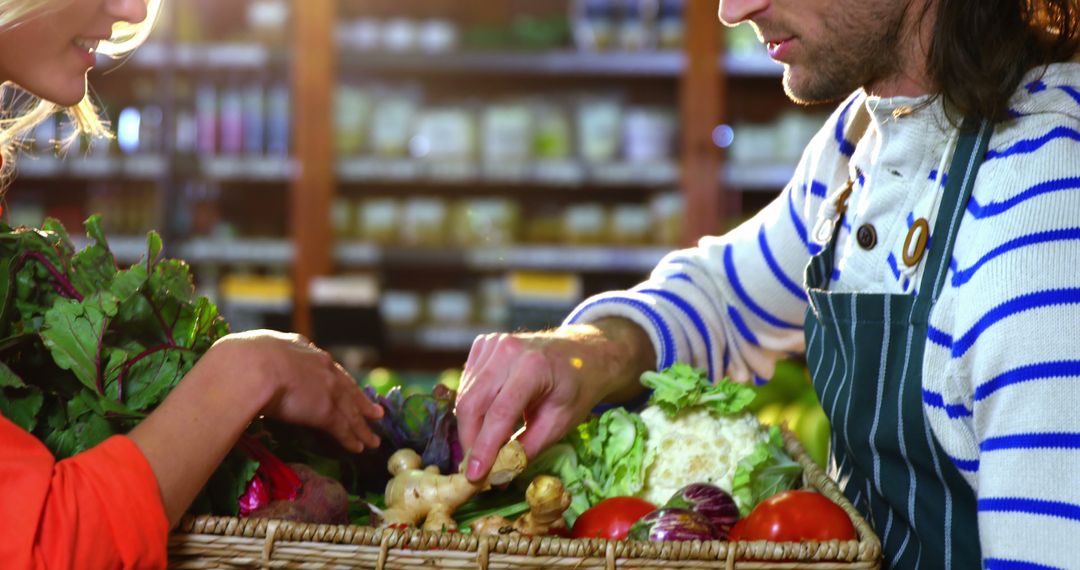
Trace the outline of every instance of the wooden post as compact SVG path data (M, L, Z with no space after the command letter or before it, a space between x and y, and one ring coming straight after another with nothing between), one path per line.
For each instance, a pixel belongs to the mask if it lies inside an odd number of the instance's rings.
M718 0L691 0L686 3L686 36L685 40L686 64L680 83L680 98L682 137L682 183L686 209L683 237L685 245L693 245L700 237L717 233L721 218L732 213L738 206L738 196L724 191L719 178L721 155L712 138L713 129L722 122L722 110L726 104L726 85L718 63L723 26L718 19Z
M333 145L333 97L336 73L334 30L337 2L325 0L308 1L294 0L292 4L292 43L293 155L297 167L290 191L290 232L295 252L293 264L294 310L294 330L310 337L313 331L309 293L310 284L315 277L329 274L333 267L333 243L330 219L330 212L335 186L335 157Z

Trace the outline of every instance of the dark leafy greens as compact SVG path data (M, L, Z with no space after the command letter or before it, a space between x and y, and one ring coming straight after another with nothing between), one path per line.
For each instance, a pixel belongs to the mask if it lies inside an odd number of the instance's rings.
M395 387L382 396L370 384L364 388L371 400L383 407L384 415L373 427L381 442L379 449L367 450L359 457L346 463L349 471L356 474L355 487L363 491L382 492L390 477L387 468L388 457L401 448L412 449L421 455L422 465L436 465L443 474L456 472L463 458L463 452L458 438L457 423L453 411L456 393L445 385L437 384L430 393L416 393L408 395L399 387Z
M181 261L162 259L163 242L155 232L147 235L146 254L139 263L126 268L118 266L97 217L86 220L85 227L91 244L77 252L62 224L48 219L41 229L13 228L0 224L0 363L0 414L40 438L60 460L97 445L114 434L125 433L157 406L204 353L229 330L212 302L196 295L188 266ZM226 514L236 513L236 501L259 464L234 451L218 471L198 504L201 509Z

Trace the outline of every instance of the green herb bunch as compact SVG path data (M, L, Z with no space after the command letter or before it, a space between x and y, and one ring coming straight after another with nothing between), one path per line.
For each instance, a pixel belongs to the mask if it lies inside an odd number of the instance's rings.
M84 222L90 244L78 252L61 223L48 219L41 229L12 228L0 223L0 413L41 440L60 460L95 446L114 434L124 434L156 407L215 342L229 332L214 303L196 294L189 267L182 261L161 258L163 246L159 235L152 232L147 235L146 254L140 262L124 269L116 264L97 215ZM200 508L226 514L236 511L236 499L258 464L234 452L214 477Z

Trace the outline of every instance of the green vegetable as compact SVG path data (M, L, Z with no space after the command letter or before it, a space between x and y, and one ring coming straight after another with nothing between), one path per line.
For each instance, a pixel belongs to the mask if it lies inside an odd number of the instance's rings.
M568 438L578 460L578 476L585 497L591 507L605 498L616 496L633 496L642 489L645 470L650 459L645 453L646 428L640 417L621 408L613 408L581 425ZM572 509L576 504L583 505L583 500L572 501ZM571 518L575 518L581 512L575 512Z
M645 372L640 379L642 384L653 390L648 405L658 405L671 418L688 407L705 407L711 412L721 415L733 415L743 411L755 398L755 393L752 388L727 381L722 381L715 384L710 383L704 372L685 364L679 363L661 372Z
M644 493L650 467L658 458L648 444L649 431L641 416L621 408L612 408L578 427L557 444L550 447L535 459L521 479L527 481L537 474L547 473L558 476L572 496L572 503L566 515L571 525L580 514L603 499L618 496L640 496ZM677 364L661 372L647 372L641 376L642 383L654 391L648 403L663 411L663 416L673 419L692 409L705 409L714 418L738 418L747 413L746 409L756 395L751 388L725 381L712 385L702 371L685 364Z
M381 465L379 476L386 474L386 465L391 454L402 448L410 448L420 453L423 466L437 466L443 474L456 472L464 456L457 434L456 419L452 410L457 394L444 385L438 383L429 394L419 393L406 396L400 387L393 388L385 395L378 395L372 386L365 388L367 395L384 409L384 416L372 426L382 442L379 448L379 458L375 461ZM378 486L383 486L389 479L383 479Z
M549 447L531 461L526 470L517 480L524 486L538 475L547 474L557 476L571 496L571 505L565 513L568 524L572 526L577 517L582 513L590 508L594 503L590 498L583 476L591 477L591 469L579 470L578 456L574 446L568 442L571 436L567 436L564 440Z
M786 454L779 428L774 426L769 429L769 439L765 442L759 443L752 453L741 461L737 467L733 482L732 496L738 501L741 516L745 516L762 501L778 493L793 488L802 473L801 466Z
M156 232L148 234L146 255L136 266L118 268L103 232L97 215L84 223L92 243L77 253L64 227L54 220L47 220L42 229L12 228L0 223L0 361L0 413L39 438L60 460L92 447L114 434L125 433L158 405L210 346L229 331L212 302L196 296L188 266L181 261L161 260L162 244ZM236 500L258 464L234 452L213 477L209 491L198 503L203 509L229 515L237 512Z
M640 492L644 483L645 471L652 460L645 452L647 430L640 417L621 408L613 408L581 425L560 443L549 448L531 463L521 480L528 481L538 474L547 473L559 476L572 498L566 517L571 525L582 512L606 498L616 496L631 496Z

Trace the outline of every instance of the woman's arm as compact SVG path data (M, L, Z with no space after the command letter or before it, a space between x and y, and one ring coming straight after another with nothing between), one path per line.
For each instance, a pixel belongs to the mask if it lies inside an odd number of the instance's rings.
M161 405L128 436L115 436L89 450L59 462L39 440L0 416L0 526L5 532L0 544L0 568L163 568L166 564L166 537L250 421L259 414L328 431L348 449L357 450L379 444L365 422L383 414L329 356L298 336L260 332L227 337L214 346Z
M377 447L379 443L366 421L381 417L382 409L369 401L351 377L340 368L327 353L316 348L300 336L267 332L228 336L214 346L160 406L129 435L146 457L156 477L170 524L175 525L251 421L260 414L327 431L349 449L360 453L365 447Z

